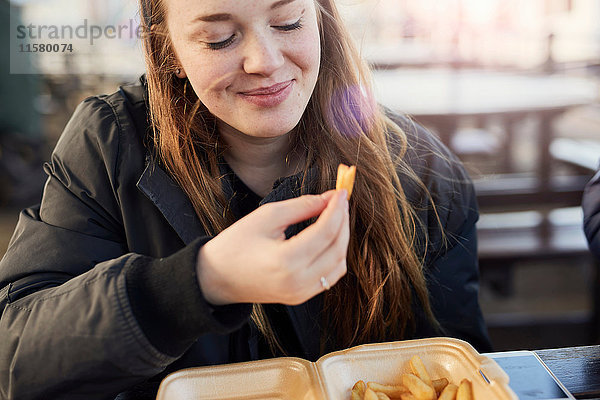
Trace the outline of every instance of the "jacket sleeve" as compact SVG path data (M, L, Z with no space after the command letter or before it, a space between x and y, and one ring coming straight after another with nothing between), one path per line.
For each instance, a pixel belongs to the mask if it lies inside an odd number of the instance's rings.
M586 187L583 196L582 205L584 216L584 230L589 243L590 250L600 259L600 169Z
M177 337L177 321L196 325L195 334L229 332L241 323L242 318L232 318L230 313L221 315L204 300L195 276L196 253L207 238L199 238L172 256L159 259L128 252L117 196L119 137L123 133L111 107L101 99L91 98L80 105L64 131L45 169L48 176L41 204L22 211L8 249L0 264L0 399L67 398L114 398L119 392L159 373L180 356L186 348L177 347L178 354L167 354L152 343L136 318L128 291L128 278L143 275L138 272L143 269L162 276L179 275L161 286L154 281L152 290L143 290L143 285L135 285L137 294L164 292L171 300L172 310L182 310L181 297L192 305L191 317L175 320L170 333L174 341L186 341L190 346L194 339ZM150 304L165 304L155 299L148 299ZM183 286L178 287L177 278Z

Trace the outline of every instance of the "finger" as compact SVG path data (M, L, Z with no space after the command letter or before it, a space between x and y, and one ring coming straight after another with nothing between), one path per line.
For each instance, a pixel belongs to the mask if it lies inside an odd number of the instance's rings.
M331 287L346 273L346 262L349 239L349 218L347 214L344 217L342 226L336 240L333 244L314 259L314 260L305 271L307 276L307 280L311 281L320 280L320 276L325 276Z
M288 250L302 263L311 263L336 241L343 223L344 216L347 215L347 193L344 189L336 192L334 196L330 201L327 207L318 218L316 222L305 229L298 234L287 241Z
M335 195L337 191L331 190L318 195L305 195L292 199L269 203L261 211L270 210L269 218L275 230L283 233L288 226L298 223L319 215L326 209L331 200Z
M308 295L312 297L334 286L347 272L347 257L346 257L349 235L343 238L341 237L338 244L342 244L343 248L342 258L335 262L325 261L325 257L321 257L316 263L312 265L306 270L307 274L306 280L313 283L310 288L314 291ZM326 287L321 280L324 276L327 287ZM342 228L348 230L348 228Z
M329 289L322 284L320 277L317 279L318 285L314 294L315 295L323 291L328 290L332 287L336 285L339 281L347 272L347 262L345 258L339 262L334 269L330 271L327 275L322 275L325 279L327 284L329 285Z
M345 257L332 269L325 275L310 275L314 276L308 280L304 277L303 281L304 283L297 283L296 288L300 284L300 289L291 301L287 300L283 301L283 304L292 305L302 304L322 292L331 289L347 272L347 265ZM320 278L324 278L324 281Z

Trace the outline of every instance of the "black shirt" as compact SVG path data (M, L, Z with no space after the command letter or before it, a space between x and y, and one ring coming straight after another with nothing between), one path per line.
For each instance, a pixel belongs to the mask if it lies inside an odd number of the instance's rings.
M283 354L278 348L272 349L267 340L258 330L251 320L242 329L231 336L230 351L234 354L239 354L244 357L241 360L253 358L249 353L248 341L257 340L258 342L259 359L269 358L281 356L287 356L306 357L306 355L302 354L301 347L291 321L284 305L278 304L266 304L262 306L279 343L285 351ZM240 207L236 211L236 220L245 216L256 209L263 198L253 191L228 167L231 172L230 175L235 196Z

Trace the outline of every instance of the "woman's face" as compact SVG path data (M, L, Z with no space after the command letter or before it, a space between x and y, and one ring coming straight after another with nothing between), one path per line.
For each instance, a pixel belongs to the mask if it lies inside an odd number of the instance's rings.
M275 137L286 134L297 125L306 107L314 88L319 71L320 57L320 41L314 0L166 0L168 27L177 57L196 94L212 114L218 118L220 130L233 129L253 137Z

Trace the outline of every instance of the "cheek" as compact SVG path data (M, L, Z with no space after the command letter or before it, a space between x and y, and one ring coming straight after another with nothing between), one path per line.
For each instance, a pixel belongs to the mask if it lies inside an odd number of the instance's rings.
M235 81L236 77L239 73L239 69L229 60L217 60L213 57L196 57L196 60L192 59L186 71L189 80L196 94L201 101L208 105L218 99L231 84Z
M231 73L232 69L229 60L219 59L219 54L208 54L205 49L201 48L200 44L186 40L175 32L172 38L174 48L175 48L178 60L181 64L193 89L198 97L204 102L204 98L211 96L211 92L228 86L231 81Z
M308 29L302 40L298 41L294 46L296 55L296 63L303 69L304 73L310 76L316 76L319 70L321 53L320 50L320 38L318 28L315 26L308 30Z
M295 63L302 68L305 72L314 70L318 68L320 61L320 49L319 45L309 41L305 41L295 46L294 51Z

